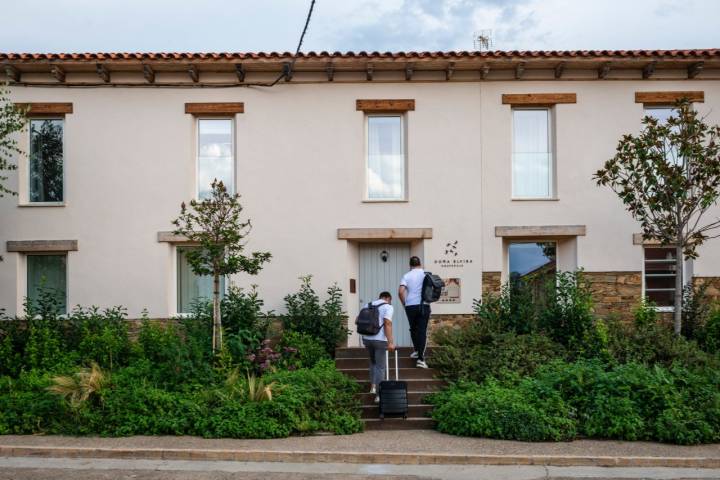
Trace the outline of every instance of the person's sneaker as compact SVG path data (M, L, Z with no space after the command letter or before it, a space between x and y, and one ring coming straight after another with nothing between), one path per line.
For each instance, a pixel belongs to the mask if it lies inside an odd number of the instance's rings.
M411 359L417 359L418 357L419 356L417 351L413 351L410 356Z
M422 360L417 360L416 365L417 368L422 368L426 369L429 368L426 362Z
M380 404L380 399L379 395L376 395L374 401L374 403L378 404L379 402Z
M377 392L376 387L372 386L374 387L371 387L370 394L376 394Z

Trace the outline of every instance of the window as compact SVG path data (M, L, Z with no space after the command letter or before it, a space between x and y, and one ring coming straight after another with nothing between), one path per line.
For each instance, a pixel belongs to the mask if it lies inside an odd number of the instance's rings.
M644 247L644 280L645 296L646 300L653 303L659 307L671 308L674 307L674 296L676 276L676 251L674 247Z
M668 118L676 114L676 109L671 106L645 106L644 111L645 115L656 118L660 124L667 122ZM669 144L665 146L667 150L666 157L667 162L678 164L682 163L681 159L678 157L676 148ZM673 127L672 131L677 132L677 128Z
M403 126L403 117L399 115L381 116L372 115L367 117L367 200L402 200L406 199L405 172L405 152Z
M556 271L557 246L555 242L521 242L519 243L510 243L508 248L509 266L509 277L511 282L534 283L543 282L548 275L554 275Z
M213 296L213 280L212 276L199 276L194 274L187 261L186 252L194 247L177 247L177 313L188 313L192 311L192 304L201 299L211 301ZM221 277L220 291L222 296L225 289L225 280Z
M513 109L513 156L512 160L513 180L513 198L551 198L553 194L553 160L551 134L550 109L546 108L524 109Z
M63 141L63 135L64 119L30 119L29 124L30 137L29 152L29 202L62 202L64 197L63 175L63 158L64 154Z
M35 304L40 299L41 295L50 295L55 298L59 306L59 312L66 313L67 295L66 281L67 283L66 271L67 257L63 254L34 254L26 256L27 286L27 297L29 301Z
M199 199L209 198L211 191L211 183L216 179L223 182L230 193L234 193L234 120L229 118L221 119L207 119L199 118L197 122L198 137L197 164L197 194Z

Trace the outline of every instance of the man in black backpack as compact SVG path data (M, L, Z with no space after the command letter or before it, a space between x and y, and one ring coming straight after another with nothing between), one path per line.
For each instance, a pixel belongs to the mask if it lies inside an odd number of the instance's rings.
M395 348L393 340L392 321L393 311L391 294L388 292L382 292L379 296L378 300L372 302L372 306L378 308L378 321L380 328L377 334L371 335L363 335L363 343L368 351L370 362L369 372L371 387L370 393L376 395L375 399L375 403L379 402L377 386L385 379L386 361L386 351L394 351Z
M404 306L409 323L411 338L415 350L410 357L416 359L416 366L419 368L428 368L425 358L425 352L427 340L427 331L430 314L431 312L430 305L423 301L423 287L425 279L425 272L418 256L412 256L409 263L411 270L405 274L402 278L399 289L399 297L401 302Z

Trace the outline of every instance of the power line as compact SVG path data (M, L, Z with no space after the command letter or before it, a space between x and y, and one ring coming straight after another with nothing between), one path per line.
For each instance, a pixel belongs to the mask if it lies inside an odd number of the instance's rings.
M311 3L307 15L306 19L297 47L295 54L292 59L289 65L289 68L284 70L272 83L268 84L260 85L261 86L271 87L277 84L280 80L293 72L294 66L300 52L310 21L314 9L315 1L317 0L311 0Z

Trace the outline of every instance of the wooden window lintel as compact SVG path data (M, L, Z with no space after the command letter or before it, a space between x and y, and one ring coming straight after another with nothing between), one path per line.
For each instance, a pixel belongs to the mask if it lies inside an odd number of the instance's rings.
M690 102L704 103L704 91L655 91L653 92L635 92L635 103L642 103L648 105L671 105L683 98L687 98Z
M527 93L523 94L502 94L502 104L522 106L551 106L557 104L570 104L577 103L577 95L574 93Z
M415 110L415 99L358 99L356 102L356 110L368 113L381 113L385 112L394 113L401 113Z
M20 102L15 104L19 108L27 109L27 114L31 116L36 115L58 115L73 114L73 103L53 102L42 102L44 103L36 102Z
M244 102L214 102L212 103L185 103L185 114L202 115L232 115L244 113Z

